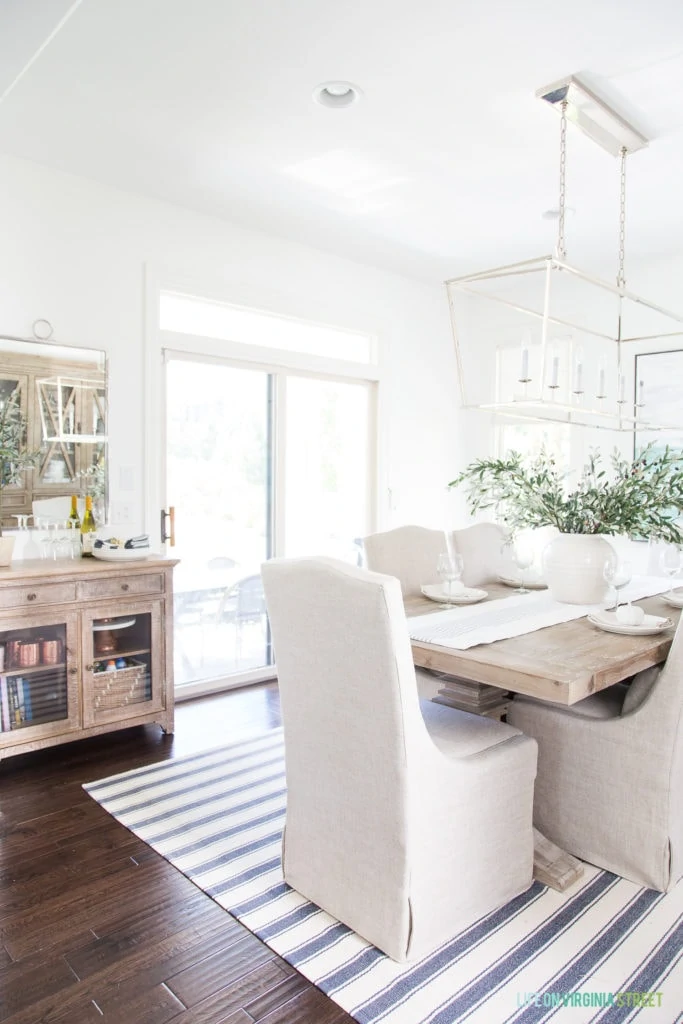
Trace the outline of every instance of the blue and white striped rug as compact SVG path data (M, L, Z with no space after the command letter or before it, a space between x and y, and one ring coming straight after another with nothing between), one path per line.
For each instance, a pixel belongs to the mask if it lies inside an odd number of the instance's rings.
M285 811L285 793L282 731L277 729L259 737L223 748L143 768L84 786L91 796L117 819L169 861L362 1024L381 1021L390 1024L532 1024L561 1017L561 1022L615 1024L635 1019L670 1023L683 1021L683 882L668 896L646 890L609 873L588 867L583 879L563 895L536 883L517 899L463 931L423 961L399 966L283 883L280 862L280 843ZM626 993L653 993L650 1007L633 1009L638 998Z

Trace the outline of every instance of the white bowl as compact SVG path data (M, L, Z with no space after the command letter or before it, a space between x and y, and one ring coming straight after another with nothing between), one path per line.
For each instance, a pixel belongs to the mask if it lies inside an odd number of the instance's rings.
M135 548L131 549L121 548L112 548L106 547L94 547L92 553L94 557L102 560L115 562L120 561L144 560L150 557L151 553L149 548Z

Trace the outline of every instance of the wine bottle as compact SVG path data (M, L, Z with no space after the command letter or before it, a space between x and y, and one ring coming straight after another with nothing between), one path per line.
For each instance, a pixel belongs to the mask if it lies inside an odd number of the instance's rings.
M81 535L81 555L84 557L93 557L93 545L96 538L96 523L92 511L92 497L88 495L85 499L85 510L82 522L80 527Z
M78 499L76 495L71 495L71 510L68 519L68 525L69 529L76 529L80 530L81 524L77 505Z

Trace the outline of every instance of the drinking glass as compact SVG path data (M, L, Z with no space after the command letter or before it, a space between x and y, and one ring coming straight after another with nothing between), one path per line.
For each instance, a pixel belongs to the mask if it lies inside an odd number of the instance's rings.
M625 587L632 579L632 567L630 562L618 559L614 560L610 559L605 562L603 569L603 577L610 587L612 587L615 591L614 611L616 612L619 606L619 591ZM626 603L630 606L630 600Z
M669 597L673 592L673 579L679 574L681 567L681 550L677 545L671 544L667 544L662 550L660 554L660 567L663 573L670 578Z
M510 545L512 559L519 572L519 586L512 592L518 594L527 594L531 592L524 584L525 579L524 572L533 565L535 555L533 547L528 540L519 538L512 538Z
M438 556L437 563L437 572L440 578L446 585L447 603L441 607L450 608L452 586L453 582L459 580L462 575L464 564L461 554L443 552Z

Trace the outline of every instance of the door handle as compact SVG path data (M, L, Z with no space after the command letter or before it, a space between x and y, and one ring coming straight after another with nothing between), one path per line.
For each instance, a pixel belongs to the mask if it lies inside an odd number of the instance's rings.
M168 510L162 509L160 513L160 530L162 543L169 541L171 547L175 547L175 507L170 505ZM167 518L169 522L169 533L166 532L166 522Z

